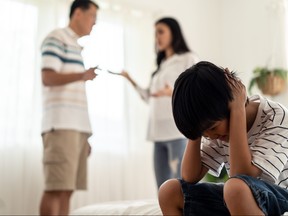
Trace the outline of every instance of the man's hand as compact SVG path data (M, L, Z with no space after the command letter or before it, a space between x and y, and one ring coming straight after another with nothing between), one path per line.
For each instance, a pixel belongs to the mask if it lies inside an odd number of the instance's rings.
M83 73L82 80L86 81L89 80L93 80L97 75L95 72L95 68L91 68L87 70Z

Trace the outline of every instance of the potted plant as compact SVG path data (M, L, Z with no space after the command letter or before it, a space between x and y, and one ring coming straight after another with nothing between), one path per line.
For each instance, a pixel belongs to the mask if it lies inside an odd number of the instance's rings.
M269 69L266 67L256 67L253 71L253 77L250 81L248 90L251 95L251 93L252 87L256 84L263 94L272 96L276 95L280 93L285 89L287 77L287 70L282 68L279 68Z

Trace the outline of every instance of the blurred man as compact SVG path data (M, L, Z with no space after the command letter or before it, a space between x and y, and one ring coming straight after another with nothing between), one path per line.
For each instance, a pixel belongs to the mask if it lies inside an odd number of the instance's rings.
M98 5L92 1L88 0L76 0L71 4L69 25L65 28L54 30L45 38L41 48L42 56L42 69L43 95L43 108L42 133L44 149L44 154L43 159L45 178L45 190L43 194L40 206L40 215L68 215L70 199L74 190L78 189L82 190L87 188L87 158L90 152L90 146L88 142L88 137L91 136L91 129L88 114L87 101L85 89L85 81L94 79L96 75L93 68L85 70L81 53L82 48L76 41L81 37L90 34L92 28L95 23L98 9Z

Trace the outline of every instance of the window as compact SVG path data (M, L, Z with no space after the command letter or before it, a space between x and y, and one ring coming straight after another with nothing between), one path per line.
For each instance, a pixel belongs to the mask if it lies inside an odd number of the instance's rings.
M112 75L104 71L108 69L112 71L119 72L123 69L124 63L123 27L119 24L108 22L99 21L94 27L90 35L80 39L79 43L84 45L83 53L85 68L99 66L103 71L95 70L98 75L93 81L88 81L86 86L89 108L90 118L94 135L89 139L94 149L100 150L104 150L121 153L126 152L127 142L127 131L125 121L125 107L124 84L124 78L117 75Z
M1 74L0 89L3 95L0 110L0 130L1 144L9 146L14 145L21 145L36 141L36 137L31 136L31 132L40 134L39 125L40 111L39 107L41 107L40 103L35 106L35 103L40 102L40 94L39 90L41 84L39 80L41 75L37 67L35 50L39 50L35 41L36 41L38 13L37 7L30 4L12 1L0 1L0 19L3 20L1 25L2 33L0 36L2 53L0 53L1 65Z

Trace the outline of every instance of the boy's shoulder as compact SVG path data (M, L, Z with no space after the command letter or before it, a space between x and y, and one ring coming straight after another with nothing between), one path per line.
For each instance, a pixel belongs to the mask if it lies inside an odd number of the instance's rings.
M259 108L260 112L261 110L265 112L270 112L276 115L278 110L280 113L286 113L288 112L288 108L284 106L284 105L279 102L274 101L264 97L260 95L254 95L250 97L249 96L249 101L254 102L259 102Z
M288 125L288 110L285 106L278 102L273 101L267 98L263 97L259 95L254 95L249 98L250 103L251 102L259 102L259 104L257 114L253 125L251 129L253 131L261 129L259 128L265 129L273 127L284 126L284 127Z

